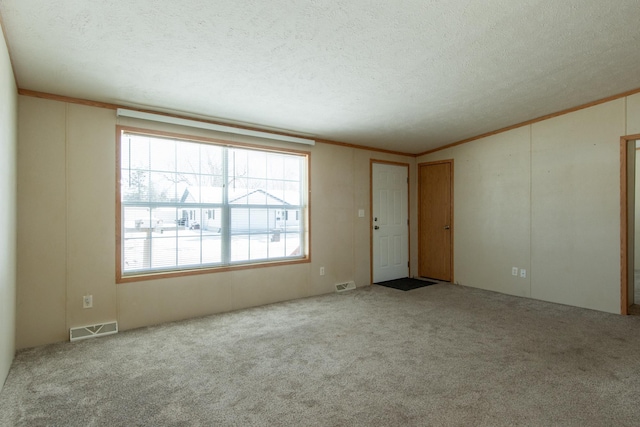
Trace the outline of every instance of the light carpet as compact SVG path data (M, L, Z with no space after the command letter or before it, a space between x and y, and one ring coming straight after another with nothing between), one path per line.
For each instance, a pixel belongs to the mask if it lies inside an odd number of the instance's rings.
M476 426L640 426L640 318L620 316L499 294L460 286L439 284L407 292L377 286L135 330L81 342L50 345L19 352L0 396L0 426Z

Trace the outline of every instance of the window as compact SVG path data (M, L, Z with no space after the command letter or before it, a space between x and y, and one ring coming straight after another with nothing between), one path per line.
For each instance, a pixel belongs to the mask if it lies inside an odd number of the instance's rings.
M175 138L152 132L142 133L119 127L119 147L118 166L120 177L117 199L119 203L118 216L119 235L118 250L119 263L118 279L123 282L128 277L137 279L141 276L205 271L212 268L243 266L249 264L300 261L307 260L306 224L308 153L226 145L207 140Z

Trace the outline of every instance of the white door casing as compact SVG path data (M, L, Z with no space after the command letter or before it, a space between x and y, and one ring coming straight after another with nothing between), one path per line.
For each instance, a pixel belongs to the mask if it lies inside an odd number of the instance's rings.
M408 255L408 166L373 162L372 167L372 216L371 220L372 246L372 265L373 283L377 283L409 276Z

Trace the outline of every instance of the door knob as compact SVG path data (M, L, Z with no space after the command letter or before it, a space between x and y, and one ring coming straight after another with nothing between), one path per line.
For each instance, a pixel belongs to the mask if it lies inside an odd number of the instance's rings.
M446 230L450 229L450 226L449 225L445 225L444 228Z
M374 226L374 229L377 230L379 229L379 226L375 225L377 226Z

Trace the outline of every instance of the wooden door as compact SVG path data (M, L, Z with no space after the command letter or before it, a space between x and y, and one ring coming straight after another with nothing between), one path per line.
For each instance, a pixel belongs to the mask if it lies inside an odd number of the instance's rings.
M379 163L372 163L372 253L372 276L373 284L394 279L408 277L409 273L408 236L408 166L404 165Z
M446 281L452 281L453 275L453 211L452 207L453 193L452 177L453 169L453 160L423 164L419 165L419 276Z

